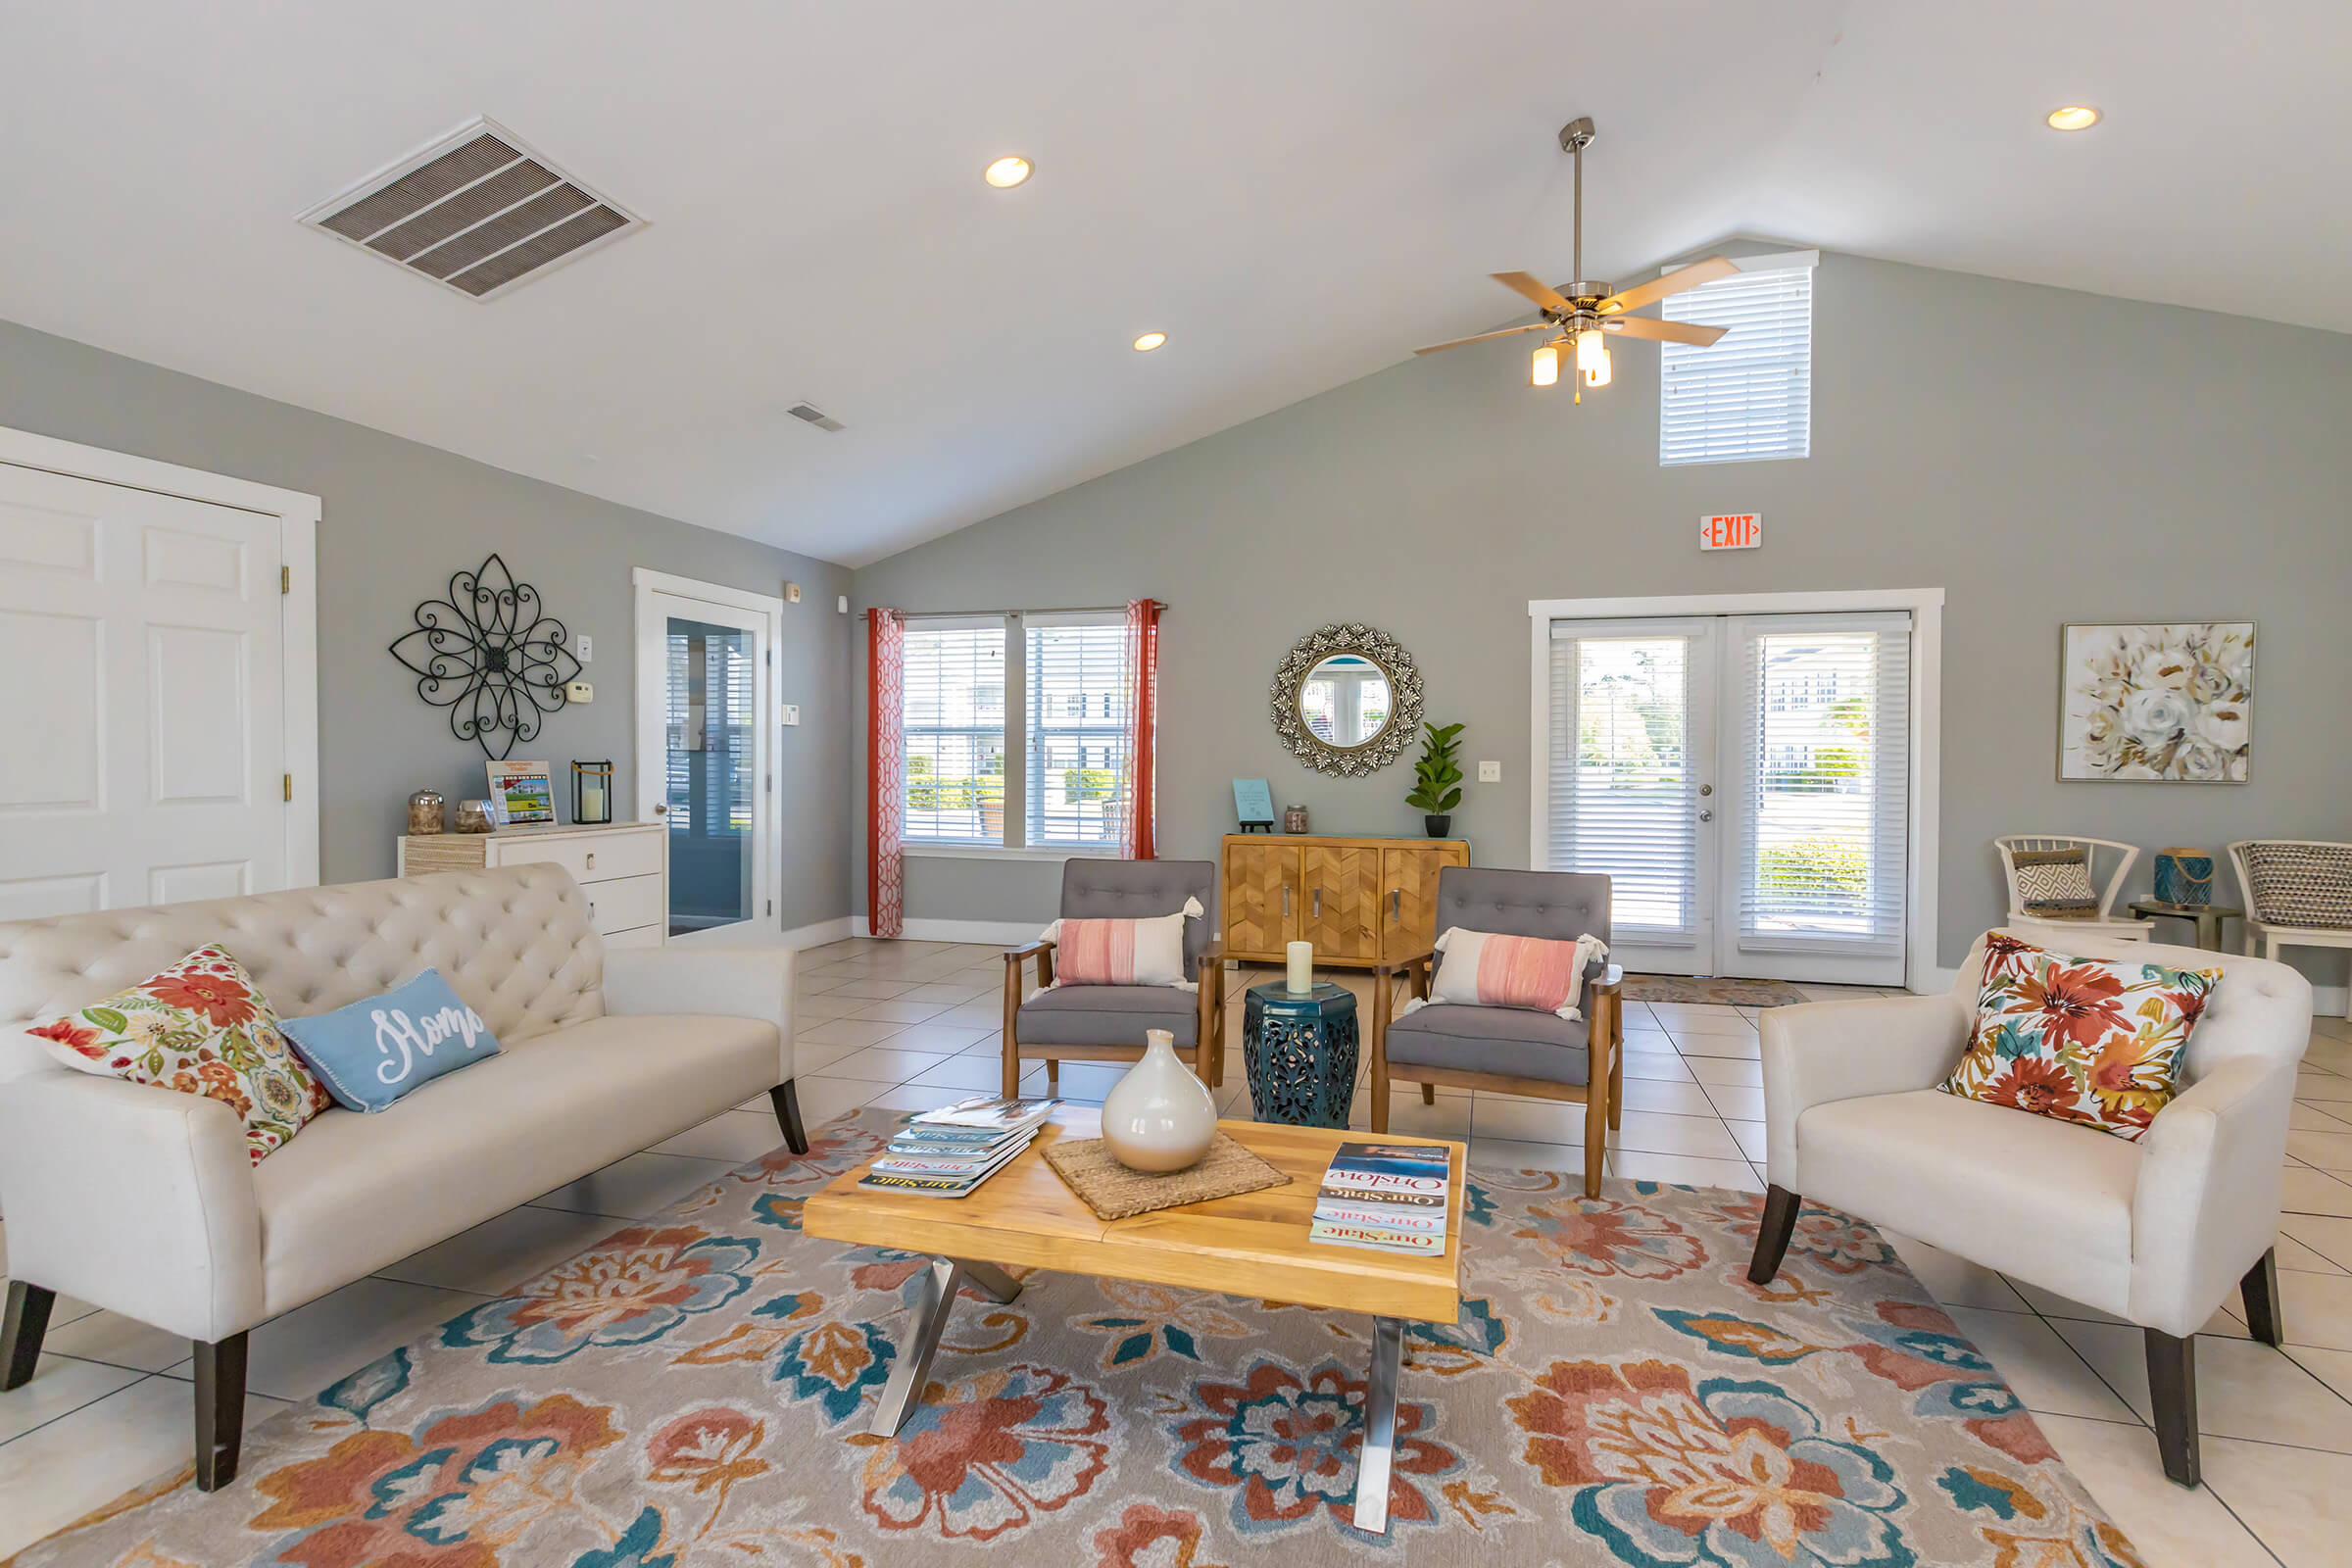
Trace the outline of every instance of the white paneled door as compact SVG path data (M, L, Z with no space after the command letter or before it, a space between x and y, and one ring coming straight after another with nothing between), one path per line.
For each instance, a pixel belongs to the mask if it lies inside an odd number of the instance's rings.
M1910 617L1906 612L1552 622L1545 864L1611 875L1613 951L1630 970L1894 985L1905 982L1911 813Z
M288 884L288 814L280 517L0 462L0 920L281 889Z

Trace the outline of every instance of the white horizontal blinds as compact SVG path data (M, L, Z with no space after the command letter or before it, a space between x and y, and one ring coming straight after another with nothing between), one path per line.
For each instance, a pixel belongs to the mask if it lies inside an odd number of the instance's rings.
M1737 921L1739 946L1747 951L1797 950L1865 956L1902 951L1908 861L1910 618L1907 613L1751 617L1735 622L1739 788L1742 827Z
M1119 848L1131 781L1125 689L1125 624L1123 612L1025 616L1026 695L1026 842L1033 847Z
M1548 867L1611 876L1611 926L1622 938L1656 942L1692 940L1697 926L1698 872L1690 703L1691 668L1698 632L1664 630L1613 633L1590 623L1555 622L1552 627Z
M945 618L909 617L904 634L903 714L906 766L904 839L913 841L997 845L1004 842L1005 625L1002 616Z
M668 670L665 699L667 822L672 832L705 836L751 832L752 723L754 670L750 631L671 616L666 623L665 646Z
M1814 252L1742 261L1740 273L1665 299L1660 306L1665 319L1729 328L1712 347L1661 343L1660 460L1662 466L1806 457L1810 451L1810 333Z

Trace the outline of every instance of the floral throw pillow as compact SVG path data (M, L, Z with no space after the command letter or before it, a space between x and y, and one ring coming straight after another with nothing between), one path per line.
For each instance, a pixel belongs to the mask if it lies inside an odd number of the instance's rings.
M2181 970L2151 963L2070 957L1995 933L1988 936L1976 1023L1970 1045L1941 1087L1945 1093L2040 1114L2138 1142L2158 1111L2179 1092L2180 1055L2222 977L2221 969Z
M196 950L150 979L74 1012L28 1029L59 1060L79 1070L202 1096L227 1104L243 1121L251 1160L258 1164L332 1101L292 1051L269 1003L240 963L219 945Z

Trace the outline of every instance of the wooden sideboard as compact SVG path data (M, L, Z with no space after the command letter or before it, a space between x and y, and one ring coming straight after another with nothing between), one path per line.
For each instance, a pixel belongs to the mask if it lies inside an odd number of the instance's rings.
M1365 966L1424 950L1435 936L1436 887L1441 868L1469 864L1467 841L1236 834L1222 840L1221 908L1227 956L1246 961L1282 962L1289 941L1311 941L1318 964Z
M508 827L485 834L401 836L398 847L397 875L404 876L542 862L562 863L589 896L592 924L610 948L665 946L668 914L667 864L668 833L661 822Z

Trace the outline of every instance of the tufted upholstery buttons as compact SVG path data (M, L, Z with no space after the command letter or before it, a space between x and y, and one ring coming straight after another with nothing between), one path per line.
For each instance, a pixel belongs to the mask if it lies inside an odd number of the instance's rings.
M353 884L131 910L115 910L0 925L0 1081L51 1064L43 1049L15 1031L144 980L199 946L220 941L244 964L276 1009L291 1017L330 1010L391 988L434 966L504 1041L519 1042L571 1022L602 1016L603 947L588 923L587 899L562 866L542 863L498 870Z
M1203 860L1112 860L1074 857L1065 861L1059 915L1075 918L1136 918L1167 915L1181 910L1187 898L1198 899L1205 917L1186 922L1185 957L1188 973L1216 931L1216 862Z
M1438 935L1457 926L1476 931L1568 941L1589 933L1607 943L1610 939L1610 879L1603 874L1523 871L1469 867L1446 867L1440 871L1436 927Z

